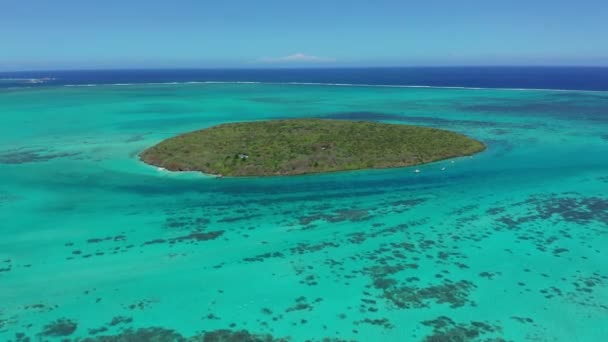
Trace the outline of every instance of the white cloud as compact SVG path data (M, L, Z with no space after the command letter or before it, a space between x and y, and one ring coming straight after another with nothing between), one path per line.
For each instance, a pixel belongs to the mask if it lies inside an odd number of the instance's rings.
M320 57L311 55L307 55L303 53L296 53L291 55L275 58L270 58L266 57L258 59L259 62L268 63L314 63L329 62L333 62L334 59Z

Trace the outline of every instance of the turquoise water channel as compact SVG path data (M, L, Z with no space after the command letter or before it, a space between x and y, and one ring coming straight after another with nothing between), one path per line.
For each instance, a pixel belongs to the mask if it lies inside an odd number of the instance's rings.
M150 84L0 90L0 341L52 340L131 341L218 340L224 338L305 341L483 341L493 339L511 341L606 341L608 329L608 93L528 90L457 89L265 84ZM413 168L359 171L310 176L218 179L194 173L174 174L139 162L140 151L170 136L226 122L301 117L346 118L428 126L461 132L486 143L489 149L473 157L459 158Z

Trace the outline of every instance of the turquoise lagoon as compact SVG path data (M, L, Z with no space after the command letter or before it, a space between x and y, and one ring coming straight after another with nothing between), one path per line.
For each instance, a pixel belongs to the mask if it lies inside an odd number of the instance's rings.
M298 341L606 341L608 331L608 92L253 84L152 84L4 89L0 93L0 341L50 340L146 341L245 339L252 337ZM297 117L348 118L430 126L457 131L486 142L488 149L481 154L422 166L419 174L408 168L290 177L218 179L198 174L173 174L139 162L138 152L172 135L226 122Z

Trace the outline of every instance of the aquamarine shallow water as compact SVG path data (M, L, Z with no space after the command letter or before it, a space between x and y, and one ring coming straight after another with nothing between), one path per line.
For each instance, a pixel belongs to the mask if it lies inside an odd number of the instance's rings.
M297 341L313 340L402 341L482 341L498 337L510 341L605 341L608 335L608 158L608 92L363 87L249 84L168 84L150 85L8 89L0 91L0 340L73 340L119 336L129 340L175 340L192 337L207 338L242 330ZM137 156L143 149L173 135L225 122L294 117L354 118L430 126L457 131L484 141L489 149L479 155L421 166L418 174L411 168L351 172L311 176L227 179L220 180L197 174L172 174L140 163Z

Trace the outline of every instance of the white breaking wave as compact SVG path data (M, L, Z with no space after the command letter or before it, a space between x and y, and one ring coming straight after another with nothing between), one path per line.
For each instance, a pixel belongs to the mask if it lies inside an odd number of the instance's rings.
M35 84L44 83L55 80L57 79L53 78L44 77L42 78L0 78L0 82L14 82L30 84Z
M413 88L436 89L451 89L474 90L496 90L519 91L536 91L559 92L575 92L598 93L608 93L606 90L588 90L566 89L527 88L502 88L480 87L446 86L412 85L369 84L339 83L305 82L273 82L251 81L189 81L185 82L158 82L136 83L97 84L66 84L65 87L81 87L104 86L130 86L153 85L171 85L206 84L251 84L274 85L291 85L314 86L328 86L351 87L367 87L390 88Z

